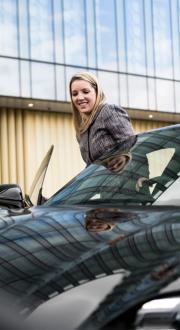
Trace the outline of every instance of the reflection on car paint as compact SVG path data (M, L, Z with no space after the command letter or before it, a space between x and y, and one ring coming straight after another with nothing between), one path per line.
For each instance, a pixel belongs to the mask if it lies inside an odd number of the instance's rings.
M5 207L0 209L0 294L8 297L12 306L18 308L19 312L26 316L38 306L54 296L90 281L118 273L123 274L118 284L80 328L85 329L98 329L126 311L156 294L164 287L179 277L180 265L179 261L180 253L180 203L174 204L174 200L179 198L179 185L173 191L174 183L179 184L180 162L180 125L152 131L137 136L137 140L129 151L118 147L113 151L114 153L83 170L80 174L43 204L29 208L16 209ZM170 201L171 205L157 205L158 198L163 196L171 188ZM127 163L122 168L122 156L130 152L131 156ZM160 166L156 167L159 149L161 152ZM113 156L118 156L118 164L114 169ZM147 178L140 181L137 189L138 178ZM110 161L111 167L107 168Z

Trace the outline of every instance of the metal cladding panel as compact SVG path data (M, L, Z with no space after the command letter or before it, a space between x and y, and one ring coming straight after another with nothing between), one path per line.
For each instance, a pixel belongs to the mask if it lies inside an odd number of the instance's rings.
M163 121L156 121L148 120L132 119L133 126L136 133L144 132L152 129L159 128L164 126L168 126L174 123L167 122Z
M44 186L44 195L48 197L52 194L80 171L85 165L81 159L77 142L76 141L72 120L72 115L70 114L23 110L17 109L1 109L0 114L0 183L18 183L26 193L29 189L36 171L41 161L51 144L54 144L54 150L45 181Z
M76 140L71 113L63 113L39 111L35 110L9 109L1 108L0 113L0 183L16 183L20 185L23 191L27 193L30 187L37 169L41 161L51 144L54 144L54 151L47 173L44 185L43 193L47 198L51 195L78 173L85 165L81 158L77 141ZM140 120L133 119L132 122L136 133L168 125L171 123Z

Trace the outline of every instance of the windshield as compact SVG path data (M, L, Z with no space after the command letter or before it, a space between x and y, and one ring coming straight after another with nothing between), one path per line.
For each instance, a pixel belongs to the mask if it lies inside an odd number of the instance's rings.
M97 203L118 203L126 205L137 203L146 205L153 204L167 204L180 205L179 198L177 192L180 188L180 125L175 125L164 128L140 134L131 148L122 148L122 144L113 152L103 159L89 166L85 169L67 185L59 191L46 203L48 205Z

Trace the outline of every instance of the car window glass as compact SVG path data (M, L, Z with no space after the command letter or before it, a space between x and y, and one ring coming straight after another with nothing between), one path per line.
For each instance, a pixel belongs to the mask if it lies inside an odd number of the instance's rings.
M166 167L174 154L175 150L175 148L165 148L167 149L162 149L153 151L147 154L148 161L149 165L149 178L156 177L162 175L163 172Z
M162 196L178 178L180 174L180 127L178 125L164 129L156 130L139 135L136 142L131 149L122 152L122 148L118 149L102 160L89 166L83 171L63 189L56 193L47 203L49 205L56 205L60 203L70 204L96 202L129 204L134 203L146 205L152 204ZM171 194L167 195L166 199L174 199L174 194L177 195L174 189ZM127 161L122 167L122 156L126 156Z
M169 188L165 190L166 191L162 194L161 195L161 191L157 192L156 196L155 197L157 198L155 202L154 201L154 205L175 205L180 206L180 199L177 193L178 192L180 191L180 176L176 181L172 183L171 181L168 182L169 186Z
M147 154L147 156L149 167L149 178L152 179L150 178L160 177L172 158L175 152L175 148L165 148L167 149L162 149L153 151ZM151 192L152 193L155 187L156 183L149 188Z

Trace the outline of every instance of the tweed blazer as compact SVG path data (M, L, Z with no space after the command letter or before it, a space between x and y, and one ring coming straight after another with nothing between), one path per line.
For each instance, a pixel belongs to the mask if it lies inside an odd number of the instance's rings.
M121 142L126 138L135 134L133 130L131 122L129 117L126 111L120 107L112 105L105 103L97 113L88 129L78 138L81 154L83 159L87 165L98 159L104 155L108 152L112 150L116 143Z

